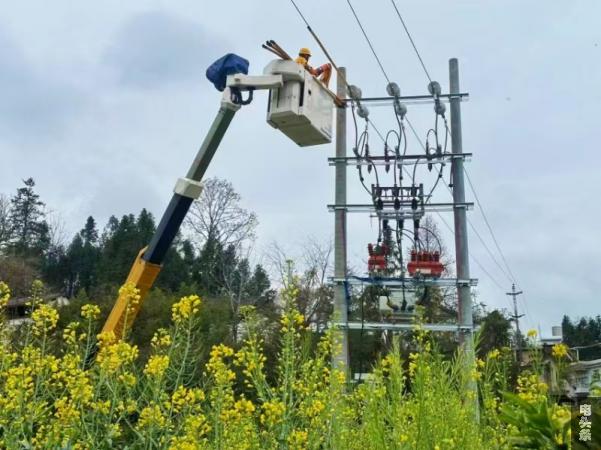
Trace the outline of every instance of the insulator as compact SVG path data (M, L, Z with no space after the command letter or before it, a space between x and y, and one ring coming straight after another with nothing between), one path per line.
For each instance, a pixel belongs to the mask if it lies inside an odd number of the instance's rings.
M395 198L394 203L394 208L395 210L399 210L401 205L400 204L400 200L397 198Z
M446 108L445 104L439 101L436 101L434 107L435 113L442 116L445 114Z
M387 174L390 170L390 164L386 164L385 167L385 171Z
M401 102L397 99L393 102L395 114L398 116L402 119L404 118L407 112L407 107Z
M436 81L431 81L428 85L428 91L431 95L435 96L439 96L441 93L441 88L440 84Z
M371 164L367 166L368 173L371 173L372 169L372 165Z
M379 198L376 203L376 209L378 210L382 210L383 208L383 202L381 198Z
M432 167L433 167L432 163L428 163L427 168L428 166L428 171L432 172L430 171L432 171Z
M442 155L442 146L439 144L438 143L436 150L436 154L438 155Z
M387 84L386 90L389 96L396 97L400 97L401 93L399 86L395 82L391 82Z
M392 194L394 197L398 197L399 195L400 190L399 187L395 185L395 186L392 187Z
M417 198L413 198L411 202L411 207L413 210L417 210L418 204Z
M362 97L362 92L360 88L358 86L354 85L349 85L348 88L348 93L350 98L354 100L360 100Z
M358 107L357 112L360 118L367 119L369 115L369 111L367 107L361 104Z

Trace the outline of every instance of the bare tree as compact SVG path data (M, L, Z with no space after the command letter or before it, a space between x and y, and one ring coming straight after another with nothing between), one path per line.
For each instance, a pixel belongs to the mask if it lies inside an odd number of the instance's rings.
M11 235L11 230L9 216L10 218L10 201L8 197L0 193L0 255L10 239Z
M298 264L291 269L295 272L300 291L297 300L297 306L300 312L304 315L306 323L320 330L324 327L331 313L333 296L333 291L328 279L333 270L332 262L333 244L330 240L326 242L321 242L311 237L301 244L299 250L299 255L295 257L275 241L270 245L266 257L272 273L280 278L282 285L286 285L291 262L296 260Z
M277 278L281 286L285 286L287 284L287 280L289 265L294 260L290 253L277 242L273 241L268 247L265 255L265 259L272 275L272 278Z
M210 239L214 239L225 248L231 245L238 247L245 242L251 240L255 237L255 230L258 223L256 214L241 207L240 203L241 197L234 189L232 183L223 179L211 178L203 183L203 190L200 198L193 203L185 223L192 233L195 244L200 247Z
M328 277L333 274L332 256L333 250L333 243L331 239L325 242L320 242L314 238L308 238L303 245L303 260L305 268L301 286L301 292L299 296L299 307L304 315L307 323L316 325L317 330L321 330L326 324L332 309L333 293L332 287L328 281Z
M46 220L48 224L49 230L49 239L51 248L63 248L67 245L68 235L65 222L61 214L55 211L51 211L47 213Z

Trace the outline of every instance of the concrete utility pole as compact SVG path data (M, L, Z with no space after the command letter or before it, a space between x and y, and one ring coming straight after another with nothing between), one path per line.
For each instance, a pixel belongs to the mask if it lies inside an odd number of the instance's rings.
M288 287L292 286L293 282L293 260L289 259L286 260L287 270L287 281Z
M505 294L511 296L512 296L513 303L514 313L511 317L515 322L516 330L515 349L516 347L516 357L519 365L521 364L522 336L519 325L519 318L524 316L518 314L517 301L517 296L523 293L523 291L516 291L515 284L512 284L512 291Z
M334 210L335 219L334 242L334 277L340 279L345 278L347 269L346 232L347 226L345 209L338 209ZM336 126L335 157L340 158L347 157L346 142L346 108L340 106L336 111ZM335 286L334 299L334 320L344 325L348 325L348 309L345 285L338 282ZM335 164L335 205L345 205L347 200L346 189L346 164L343 160ZM333 354L333 365L348 371L349 365L348 340L348 332L346 327L339 331L342 335L340 352ZM340 67L337 76L337 96L342 99L346 98L346 68Z
M470 328L461 333L461 340L466 350L473 354L473 330L472 301L469 283L470 276L466 208L463 204L465 203L465 193L463 159L459 157L452 160L453 199L455 204L454 209L455 248L458 285L458 296L459 326ZM452 57L449 61L450 81L450 95L452 154L462 154L461 110L460 109L461 99L452 95L460 93L458 60Z
M473 337L473 320L472 301L469 282L470 276L466 210L463 160L461 157L453 158L452 167L454 214L455 248L456 260L459 322L460 330L459 336L465 356L465 362L468 369L475 367L475 355ZM461 113L461 97L452 95L460 93L458 60L455 58L449 59L451 128L452 154L459 154L463 153L462 144ZM476 420L479 420L479 410L477 396L477 385L475 381L471 380L468 387L474 395L474 411Z

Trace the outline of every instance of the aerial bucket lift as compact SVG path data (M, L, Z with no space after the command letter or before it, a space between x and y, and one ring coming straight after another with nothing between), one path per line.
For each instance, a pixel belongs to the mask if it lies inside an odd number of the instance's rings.
M281 131L300 146L309 146L330 143L332 139L332 118L333 100L329 90L300 64L290 60L274 60L265 67L264 73L269 76L280 75L285 83L282 87L270 90L267 112L267 122L275 128Z
M270 90L267 122L279 129L300 146L318 145L331 142L334 99L324 86L307 73L302 66L290 61L271 61L261 76L248 76L248 61L235 54L227 54L207 68L207 77L219 91L223 92L220 108L202 144L185 177L179 178L175 185L172 197L148 246L142 249L136 257L125 283L135 286L139 290L140 300L134 304L128 304L127 293L120 294L103 328L102 332L113 332L119 340L132 325L150 288L161 270L164 259L193 201L199 197L202 191L202 179L236 112L243 106L251 103L255 90Z

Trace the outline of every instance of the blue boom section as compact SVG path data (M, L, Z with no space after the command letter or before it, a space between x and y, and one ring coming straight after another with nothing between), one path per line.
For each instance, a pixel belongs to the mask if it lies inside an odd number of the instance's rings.
M207 77L213 84L218 91L223 91L226 86L226 80L228 75L240 73L244 74L248 74L249 65L249 61L233 53L229 53L217 60L207 69L206 74Z

